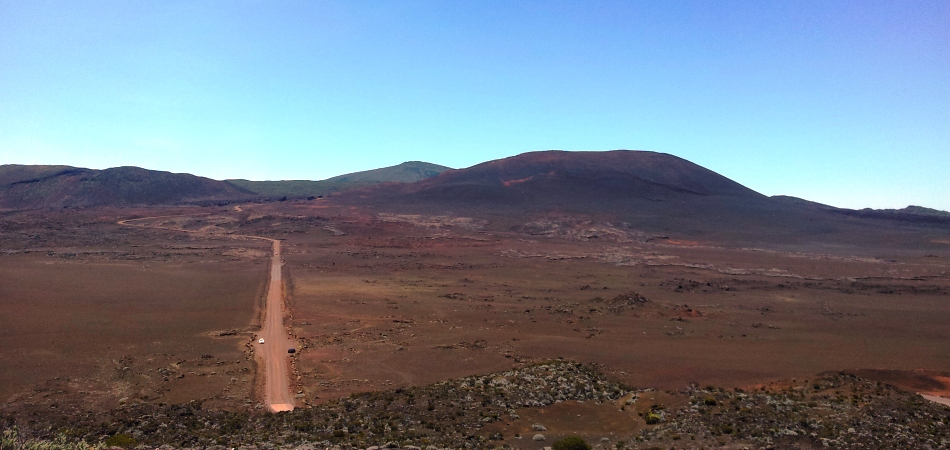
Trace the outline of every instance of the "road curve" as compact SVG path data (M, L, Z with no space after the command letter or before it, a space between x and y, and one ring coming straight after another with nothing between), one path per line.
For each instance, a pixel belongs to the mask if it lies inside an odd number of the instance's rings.
M283 326L284 304L282 285L282 267L280 240L259 236L230 234L226 235L216 235L240 239L253 239L269 241L272 245L272 253L270 273L265 304L262 330L256 335L254 342L255 352L258 356L258 373L264 375L264 400L267 407L271 412L289 411L294 409L293 399L290 390L288 366L289 362L288 349L294 346L294 342L287 334ZM131 223L142 220L170 217L186 217L191 215L176 215L174 216L158 216L121 220L117 222L119 225L152 228L198 234L204 234L198 231L143 225ZM265 340L264 344L258 343L261 338Z
M924 398L933 402L944 405L950 406L950 398L933 395L924 394L922 393L917 393Z

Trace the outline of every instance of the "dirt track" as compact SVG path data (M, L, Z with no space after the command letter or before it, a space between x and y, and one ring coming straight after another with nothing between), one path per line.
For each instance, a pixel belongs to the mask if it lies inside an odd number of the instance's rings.
M264 374L264 401L270 411L274 412L289 411L295 409L290 391L288 369L288 349L294 346L294 341L288 337L283 325L284 307L282 284L282 263L279 240L254 235L228 235L233 238L265 240L272 243L271 273L269 278L262 329L255 337L255 347L259 365L259 373ZM187 230L137 224L132 222L174 216L157 216L117 221L121 225L154 228L200 234L201 231ZM264 344L258 344L260 338L265 340Z
M263 359L265 379L265 402L270 410L274 412L293 410L294 406L289 387L287 365L287 349L293 346L293 341L288 338L283 326L284 305L282 291L280 242L276 240L258 237L258 239L266 239L271 241L273 245L273 251L270 277L267 294L263 327L257 338L265 338L265 344L255 344L259 350L259 354Z

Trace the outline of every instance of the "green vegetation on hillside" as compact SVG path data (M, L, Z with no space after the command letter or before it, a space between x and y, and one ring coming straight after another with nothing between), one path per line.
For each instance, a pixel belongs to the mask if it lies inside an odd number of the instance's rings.
M434 176L451 168L424 162L412 161L393 166L342 175L319 181L299 180L265 181L253 181L241 179L229 179L228 182L261 195L274 196L303 197L308 196L324 196L333 193L385 182L397 182L410 183Z
M452 168L435 164L418 161L410 161L393 166L341 175L327 179L324 181L339 182L371 183L388 182L414 182L437 175Z

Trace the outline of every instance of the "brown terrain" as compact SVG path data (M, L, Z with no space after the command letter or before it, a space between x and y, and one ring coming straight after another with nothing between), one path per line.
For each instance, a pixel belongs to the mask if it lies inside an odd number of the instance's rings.
M863 420L885 409L939 418L924 427L935 448L948 448L949 398L950 394L950 226L938 219L916 221L905 217L860 217L808 202L766 197L691 163L661 154L610 152L605 159L546 151L450 172L411 184L384 184L320 199L204 206L107 207L8 211L0 219L0 334L0 411L9 423L56 423L55 418L97 413L121 415L166 405L191 405L196 414L251 414L284 410L289 429L332 442L384 443L399 430L403 444L452 446L454 433L494 446L541 449L560 437L577 434L602 448L693 448L700 446L810 448L824 445L901 448L889 427L870 434L884 441L861 441L851 425L805 432L813 420ZM419 435L396 425L394 403L428 414L478 401L482 386L516 386L524 370L552 374L564 390L578 375L571 366L544 366L551 361L574 361L596 369L614 388L577 393L536 400L510 389L510 403L466 431L449 431L449 421L424 419L412 429L442 430ZM253 356L264 348L266 362L286 362L288 347L295 347L286 387L268 388L276 372L259 371ZM759 429L735 414L768 410L792 424ZM382 413L358 436L359 424L331 426L356 403L360 414ZM327 432L297 423L321 423L327 413ZM787 411L767 405L794 400ZM481 404L485 411L495 411L490 395ZM275 309L282 292L287 312ZM455 391L476 389L453 401ZM171 443L198 447L201 440ZM452 379L460 385L440 391ZM285 329L293 340L279 339Z

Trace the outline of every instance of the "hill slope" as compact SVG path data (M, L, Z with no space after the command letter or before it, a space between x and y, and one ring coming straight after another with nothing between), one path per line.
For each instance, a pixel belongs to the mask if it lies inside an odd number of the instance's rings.
M288 196L295 197L325 195L346 190L380 183L389 182L411 183L431 177L450 169L444 166L418 161L410 161L398 165L342 175L319 181L299 180L265 181L252 181L241 179L231 179L227 181L261 195L276 196Z
M1 165L0 170L0 208L11 209L23 209L71 207L175 204L202 201L245 199L254 196L252 192L229 183L192 175L149 170L135 167L120 167L101 170L60 166Z
M557 195L572 197L605 196L612 198L634 197L660 199L681 194L708 195L723 195L759 198L763 196L729 179L683 159L667 154L644 151L617 150L605 152L580 152L550 151L532 152L480 164L463 170L447 171L439 176L411 186L409 192L433 197L462 195L468 198L486 197L518 199L526 196L558 199Z
M539 220L552 223L565 220L622 223L626 228L659 234L727 242L786 244L822 242L858 243L865 239L898 243L897 234L887 234L903 223L886 224L842 213L840 209L788 197L767 197L712 171L673 155L643 151L617 150L602 152L575 152L553 151L532 152L476 165L469 168L449 171L413 184L377 186L342 193L340 200L364 205L380 211L431 214L457 214L485 218L499 229L521 229Z

